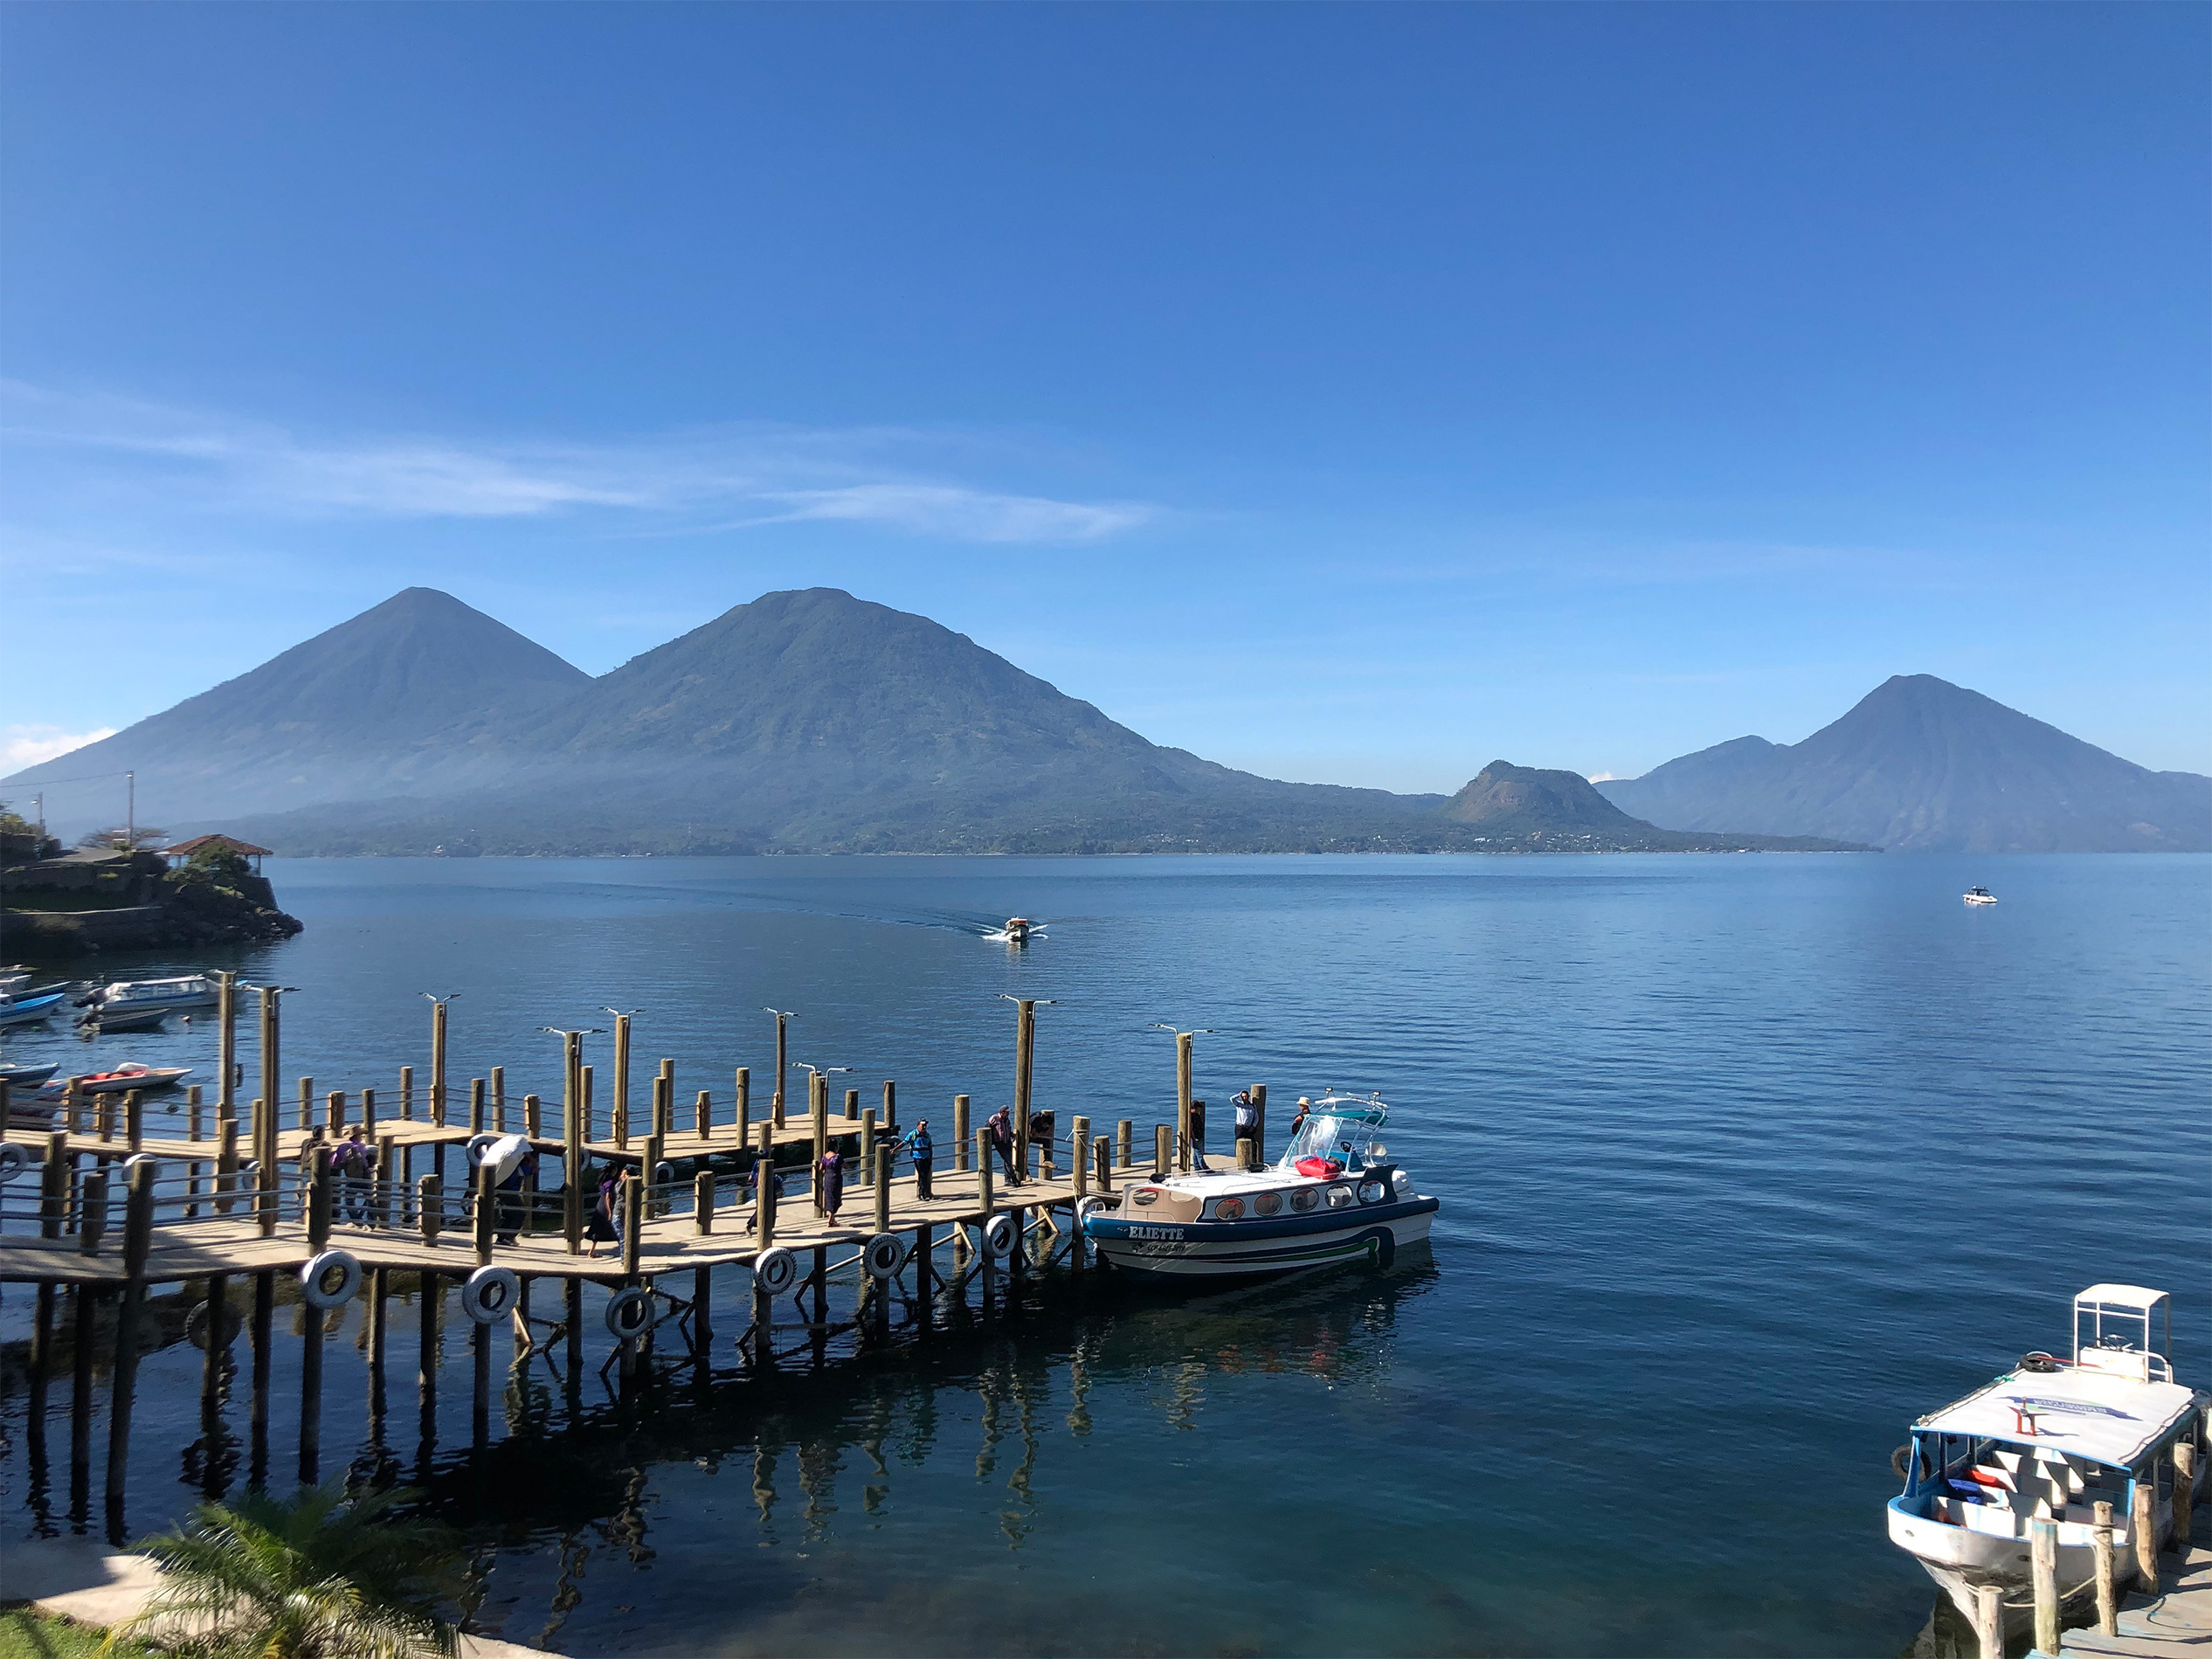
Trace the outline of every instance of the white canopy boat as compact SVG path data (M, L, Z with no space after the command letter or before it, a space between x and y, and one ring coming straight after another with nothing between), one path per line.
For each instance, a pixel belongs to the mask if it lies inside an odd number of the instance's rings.
M1998 900L1984 887L1976 886L1967 890L1963 895L1963 902L1969 906L1978 906L1994 905Z
M1114 1204L1102 1197L1085 1202L1082 1229L1106 1262L1131 1274L1175 1279L1258 1276L1351 1260L1390 1266L1399 1246L1427 1237L1438 1199L1414 1192L1408 1175L1386 1159L1386 1149L1374 1138L1388 1111L1379 1097L1331 1095L1315 1103L1278 1164L1255 1171L1199 1171L1130 1181Z
M1980 1586L1999 1586L2008 1628L2022 1628L2033 1617L2029 1521L2056 1520L2061 1600L2094 1593L2094 1507L2100 1501L2112 1505L2117 1573L2124 1583L2134 1576L2133 1504L2139 1486L2151 1490L2155 1538L2172 1531L2174 1447L2202 1441L2202 1419L2212 1398L2175 1382L2171 1364L2171 1303L2162 1290L2104 1282L2084 1289L2074 1299L2075 1348L2071 1361L2038 1351L1973 1393L1918 1421L1897 1457L1906 1487L1887 1504L1890 1537L1918 1561L1970 1621ZM2153 1344L2153 1323L2165 1323L2164 1352Z
M120 1029L122 1019L141 1014L184 1011L216 1006L220 997L217 985L211 975L198 973L151 979L114 982L93 989L78 1001L87 1012L86 1018L97 1017L107 1029Z

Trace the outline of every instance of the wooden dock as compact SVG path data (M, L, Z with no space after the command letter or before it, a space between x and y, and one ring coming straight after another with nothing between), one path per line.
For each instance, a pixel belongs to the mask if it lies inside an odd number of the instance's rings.
M2106 1634L2093 1627L2065 1631L2061 1638L2059 1659L2212 1659L2212 1547L2188 1546L2161 1557L2161 1588L2158 1594L2130 1593L2120 1604L2114 1633ZM2195 1520L2194 1535L2203 1538L2212 1519L2212 1506L2199 1504Z
M591 1338L626 1387L659 1361L706 1365L715 1345L713 1275L747 1273L750 1315L734 1341L746 1365L771 1369L794 1331L818 1359L831 1334L875 1343L892 1335L894 1309L924 1332L974 1290L985 1317L1028 1275L1053 1266L1094 1268L1079 1228L1085 1199L1157 1172L1258 1160L1265 1138L1263 1086L1259 1130L1226 1158L1201 1151L1204 1103L1191 1098L1188 1034L1179 1033L1173 1123L1093 1124L1029 1113L1034 1004L1019 1002L1011 1147L995 1151L961 1094L943 1117L927 1198L910 1160L900 1155L896 1084L865 1110L853 1089L833 1112L826 1073L809 1072L803 1103L786 1099L782 1052L768 1109L756 1113L746 1068L729 1070L730 1089L679 1100L673 1061L664 1061L632 1101L627 1017L618 1018L611 1103L598 1110L579 1032L563 1032L563 1079L555 1098L509 1093L503 1067L453 1090L445 1075L446 1004L433 1004L432 1061L425 1086L404 1066L391 1093L318 1091L312 1076L280 1085L277 991L262 992L259 1093L238 1099L233 985L224 979L218 1091L149 1111L147 1096L70 1092L57 1125L7 1130L0 1191L0 1281L37 1287L30 1359L31 1433L43 1436L61 1317L73 1319L70 1456L73 1479L89 1478L95 1338L103 1306L115 1310L106 1483L110 1536L120 1542L142 1319L151 1286L186 1285L201 1304L203 1414L218 1415L240 1331L252 1349L250 1415L257 1468L266 1464L277 1282L301 1305L299 1478L318 1478L324 1329L361 1299L372 1410L384 1399L391 1296L413 1281L421 1327L418 1389L435 1397L437 1327L456 1282L472 1339L476 1438L489 1434L493 1330L509 1328L516 1365L541 1354L561 1358L574 1387ZM469 1156L472 1141L522 1135L536 1153L501 1186ZM845 1192L834 1225L821 1206L822 1155L834 1148L844 1164ZM330 1151L356 1130L377 1155L366 1178L335 1167ZM601 1182L612 1179L612 1217L599 1213ZM830 1291L842 1286L850 1306L833 1319Z

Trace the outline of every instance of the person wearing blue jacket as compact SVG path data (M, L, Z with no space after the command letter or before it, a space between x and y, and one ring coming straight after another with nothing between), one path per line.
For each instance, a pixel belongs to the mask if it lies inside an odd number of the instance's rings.
M931 1179L933 1169L934 1147L928 1128L928 1120L923 1118L917 1121L902 1143L911 1155L916 1182L916 1196L919 1200L932 1199Z

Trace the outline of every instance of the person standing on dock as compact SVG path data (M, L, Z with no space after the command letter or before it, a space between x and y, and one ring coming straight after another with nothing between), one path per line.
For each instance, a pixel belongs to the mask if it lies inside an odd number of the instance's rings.
M1190 1150L1192 1170L1204 1173L1208 1168L1206 1158L1206 1137L1205 1103L1201 1100L1192 1100L1190 1103L1188 1116Z
M329 1149L326 1144L326 1130L322 1125L314 1124L308 1127L296 1157L299 1177L303 1185L320 1171L328 1167L327 1160Z
M823 1154L817 1165L822 1206L828 1226L839 1226L839 1211L841 1206L844 1169L841 1156L833 1146Z
M591 1248L588 1255L594 1258L601 1242L619 1243L621 1240L619 1209L620 1203L619 1181L616 1171L611 1165L606 1167L598 1185L596 1199L587 1229Z
M365 1144L363 1127L356 1125L349 1129L344 1140L335 1149L334 1162L340 1176L340 1191L345 1219L356 1225L366 1224L370 1206L371 1179L377 1158L374 1148Z
M933 1170L934 1148L928 1127L928 1119L919 1119L903 1143L911 1156L916 1183L916 1198L920 1200L932 1200L931 1179Z
M1234 1139L1238 1143L1258 1139L1258 1111L1248 1089L1239 1089L1233 1098L1234 1124ZM1235 1149L1240 1167L1243 1162L1241 1145Z
M989 1118L987 1125L991 1144L1002 1163L1009 1187L1021 1185L1021 1174L1017 1166L1015 1156L1015 1140L1008 1108L1002 1106Z

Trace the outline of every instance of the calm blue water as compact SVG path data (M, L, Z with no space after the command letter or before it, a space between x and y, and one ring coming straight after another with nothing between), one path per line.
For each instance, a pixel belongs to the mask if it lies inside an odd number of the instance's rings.
M307 932L238 964L302 989L287 1003L286 1071L351 1090L426 1064L426 990L453 992L454 1069L557 1095L557 1027L634 1006L644 1054L674 1056L682 1095L772 1063L768 1004L798 1010L793 1057L899 1082L903 1118L1009 1094L1013 992L1040 998L1039 1103L1101 1119L1172 1116L1172 1042L1150 1021L1200 1027L1198 1091L1215 1103L1256 1080L1281 1103L1327 1085L1380 1089L1393 1103L1392 1149L1444 1203L1432 1249L1379 1276L1355 1271L1194 1301L1047 1282L1012 1319L754 1382L733 1368L742 1279L724 1288L722 1378L672 1380L641 1407L529 1371L505 1399L500 1444L470 1457L466 1360L450 1366L432 1441L414 1421L412 1312L394 1318L394 1414L372 1442L349 1320L328 1365L324 1460L419 1477L478 1532L491 1569L480 1623L572 1654L1893 1654L1929 1619L1932 1586L1883 1537L1889 1455L1907 1421L2067 1334L2066 1297L2107 1277L2171 1288L2183 1379L2212 1380L2205 1261L2212 1235L2212 861L2200 858L1627 857L280 862L270 870ZM196 1352L179 1344L147 1362L132 1493L135 1525L178 1513L199 1470ZM33 1479L18 1382L0 1413L0 1538L68 1525L66 1491ZM106 1041L108 1057L211 1059L204 1029ZM1049 938L1015 956L978 935L1011 912L1050 919ZM74 1041L31 1034L8 1045L25 1061ZM6 1334L20 1337L28 1293L9 1292ZM1974 912L1957 895L1978 881L2003 902Z

